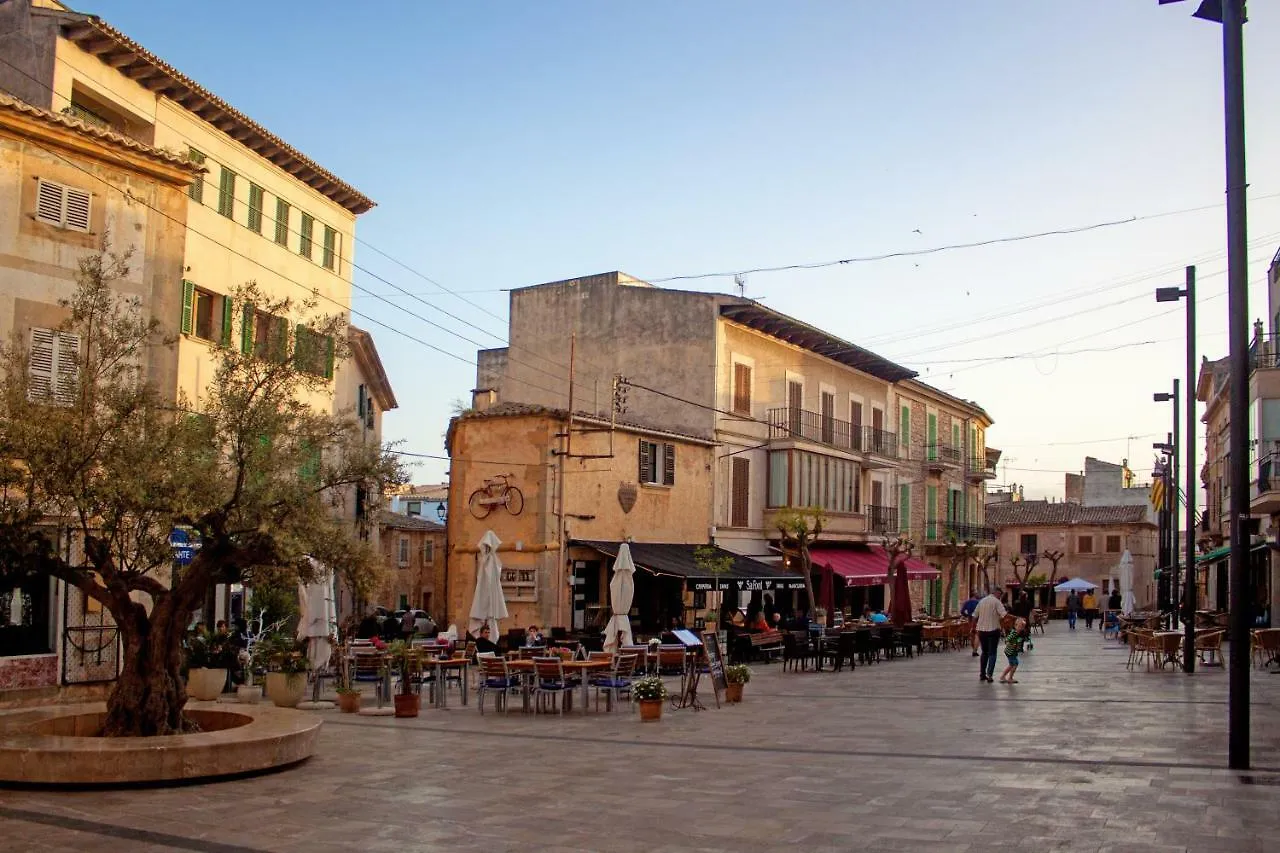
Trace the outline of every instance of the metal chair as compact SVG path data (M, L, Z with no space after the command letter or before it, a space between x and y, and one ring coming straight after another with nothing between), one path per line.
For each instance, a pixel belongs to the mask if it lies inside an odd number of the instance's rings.
M494 710L497 711L500 703L504 713L508 713L510 693L519 691L521 687L521 679L509 671L506 660L491 654L482 654L478 656L480 672L477 701L482 716L484 712L484 700L486 695L490 693L494 694Z
M638 657L633 653L619 653L613 660L613 667L610 672L592 679L591 686L595 688L596 696L596 707L598 712L600 695L605 692L607 699L607 709L612 712L615 700L620 702L623 695L630 695L632 682L638 662Z
M554 701L558 714L563 712L567 706L571 708L573 690L577 686L566 676L563 666L563 661L558 657L534 657L534 687L535 703L539 711L550 697Z

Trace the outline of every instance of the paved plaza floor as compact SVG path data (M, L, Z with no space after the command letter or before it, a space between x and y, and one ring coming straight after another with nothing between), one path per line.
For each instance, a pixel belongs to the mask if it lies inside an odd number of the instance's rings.
M300 766L266 776L184 787L96 791L0 790L0 837L5 851L207 851L211 853L374 851L701 853L869 851L1277 851L1280 842L1280 676L1258 671L1253 676L1253 771L1226 771L1226 670L1182 672L1127 672L1123 647L1056 622L1025 657L1018 685L982 684L968 651L931 654L833 673L782 673L780 665L757 666L741 706L668 712L659 724L642 724L632 712L564 716L478 713L475 706L423 711L418 719L360 718L328 711L317 756Z

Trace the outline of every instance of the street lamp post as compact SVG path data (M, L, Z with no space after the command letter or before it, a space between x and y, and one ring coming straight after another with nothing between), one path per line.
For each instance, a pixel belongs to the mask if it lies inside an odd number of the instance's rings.
M1249 356L1245 127L1243 44L1243 25L1246 21L1245 0L1203 0L1193 17L1220 23L1223 29L1224 106L1226 169L1229 369L1230 537L1230 645L1228 711L1228 764L1231 769L1248 769L1250 762L1250 714L1249 655L1251 623L1248 576L1249 546L1247 524L1249 513L1248 427L1247 423ZM1162 4L1177 0L1158 0Z
M1196 447L1196 336L1195 299L1196 266L1187 266L1185 272L1185 288L1171 287L1158 288L1156 292L1157 302L1169 302L1186 298L1186 439L1184 444L1186 489L1186 538L1184 550L1187 564L1184 586L1188 618L1184 624L1183 668L1187 674L1194 673L1196 661L1194 643L1198 588L1195 560L1196 476L1195 469Z
M1180 380L1174 377L1172 393L1157 393L1152 396L1155 402L1173 402L1173 429L1168 458L1168 489L1171 506L1169 520L1169 539L1170 597L1173 610L1173 628L1177 628L1179 593L1179 572L1180 568L1179 539L1180 478L1179 473L1180 410L1179 406L1180 394Z

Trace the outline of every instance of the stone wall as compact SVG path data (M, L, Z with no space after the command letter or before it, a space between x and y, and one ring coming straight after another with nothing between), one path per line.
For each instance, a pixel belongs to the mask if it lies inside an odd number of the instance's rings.
M11 657L0 657L0 690L10 690L40 688L56 686L58 679L57 654L43 654Z

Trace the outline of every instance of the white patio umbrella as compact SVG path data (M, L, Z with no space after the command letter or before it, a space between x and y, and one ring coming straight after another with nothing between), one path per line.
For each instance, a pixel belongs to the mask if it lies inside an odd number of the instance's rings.
M507 618L508 613L501 585L501 564L497 551L501 542L491 529L484 534L480 541L475 593L470 611L469 631L477 636L481 627L488 625L492 641L496 642L499 630L499 620Z
M1122 554L1119 565L1121 598L1122 602L1122 614L1129 615L1135 611L1135 601L1133 589L1133 560L1130 551L1126 549Z
M332 652L330 637L336 634L336 612L332 572L313 558L309 558L318 575L311 584L299 584L299 594L300 614L297 637L308 644L308 659L312 670L319 670L327 666Z
M628 543L623 543L620 547L613 569L614 573L610 585L610 605L613 614L605 628L604 651L616 652L620 645L632 645L633 639L628 614L631 608L634 596L634 577L635 569Z

